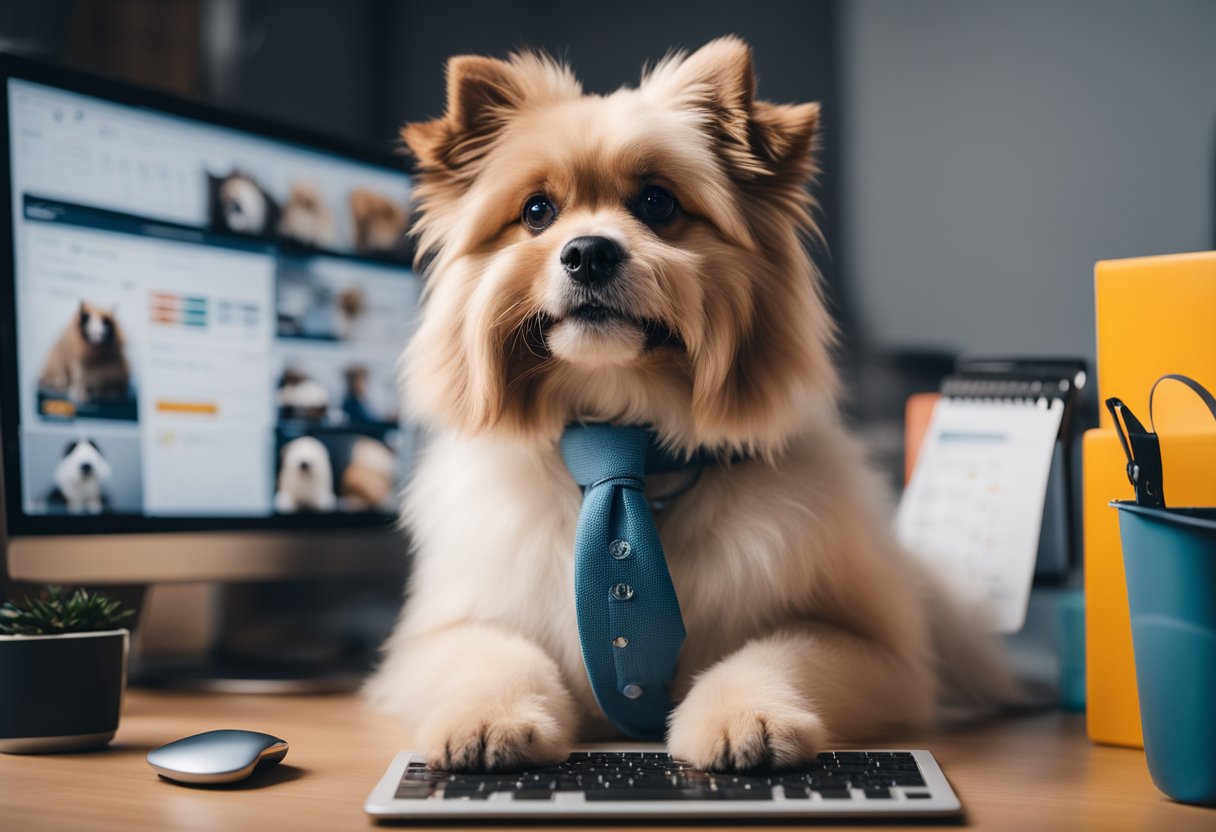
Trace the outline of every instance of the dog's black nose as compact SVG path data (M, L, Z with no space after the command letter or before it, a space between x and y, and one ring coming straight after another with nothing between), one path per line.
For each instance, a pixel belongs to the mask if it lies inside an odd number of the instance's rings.
M308 472L311 468L311 464L306 460L301 460L298 465L300 472Z
M86 462L80 463L80 471L81 475L86 477L90 475L93 471L93 467L92 463Z
M571 279L578 283L588 286L609 280L615 275L617 266L623 258L620 248L609 238L594 236L582 236L570 240L561 251L560 259Z

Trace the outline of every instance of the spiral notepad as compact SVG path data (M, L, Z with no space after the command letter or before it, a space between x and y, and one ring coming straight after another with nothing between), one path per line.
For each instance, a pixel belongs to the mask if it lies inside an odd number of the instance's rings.
M999 633L1017 632L1024 622L1039 543L1047 485L1066 400L1039 379L948 379L937 402L914 470L898 509L896 528L901 541L968 604L982 608Z

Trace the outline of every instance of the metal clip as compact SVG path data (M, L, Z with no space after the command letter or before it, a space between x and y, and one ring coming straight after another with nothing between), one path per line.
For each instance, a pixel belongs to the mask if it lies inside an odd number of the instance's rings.
M1135 491L1137 505L1152 507L1164 507L1162 464L1159 441L1156 434L1146 429L1119 398L1108 398L1105 403L1113 418L1118 436L1128 461L1127 468L1128 479Z

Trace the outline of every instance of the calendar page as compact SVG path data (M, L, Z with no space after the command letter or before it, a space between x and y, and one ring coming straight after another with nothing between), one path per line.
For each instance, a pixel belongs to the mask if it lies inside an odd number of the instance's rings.
M1049 472L1064 409L1064 401L996 399L986 400L941 398L936 405L917 463L899 506L895 527L901 542L928 565L966 603L982 607L999 632L1012 634L1023 627L1036 559Z

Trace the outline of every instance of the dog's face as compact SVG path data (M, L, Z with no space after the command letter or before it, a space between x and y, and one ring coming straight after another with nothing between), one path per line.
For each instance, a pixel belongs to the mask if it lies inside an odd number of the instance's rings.
M279 229L281 234L307 244L321 246L332 242L333 223L321 193L310 183L298 183L293 186L288 200L283 209Z
M82 301L78 313L77 325L80 335L86 343L94 347L103 347L116 344L119 340L119 332L113 311L104 309Z
M463 430L553 436L572 418L650 423L675 447L715 446L769 452L790 433L808 396L834 396L835 379L828 356L833 330L820 296L817 276L801 245L800 235L815 234L805 187L814 170L809 155L818 118L818 105L785 106L756 101L749 49L731 37L659 64L638 87L603 96L584 95L570 71L542 57L523 53L506 62L474 57L454 58L448 65L448 110L441 120L407 126L402 136L420 163L419 253L432 259L423 318L404 365L407 402L426 420Z
M293 210L304 214L316 216L327 216L328 212L319 191L312 184L302 183L297 183L292 188L285 210Z
M306 436L292 440L283 447L280 473L281 487L285 490L309 493L332 490L332 469L329 455L323 443L312 437Z
M111 476L111 468L97 447L90 439L82 439L68 444L56 471L56 482L62 488L76 487L92 481L101 484L107 483Z
M399 248L408 224L408 219L404 208L395 202L368 189L356 188L350 194L350 205L356 233L356 247L363 252L391 252Z
M273 205L267 195L255 181L243 173L235 171L224 178L211 177L212 198L218 208L216 219L224 229L241 234L259 235L268 233L272 224Z

